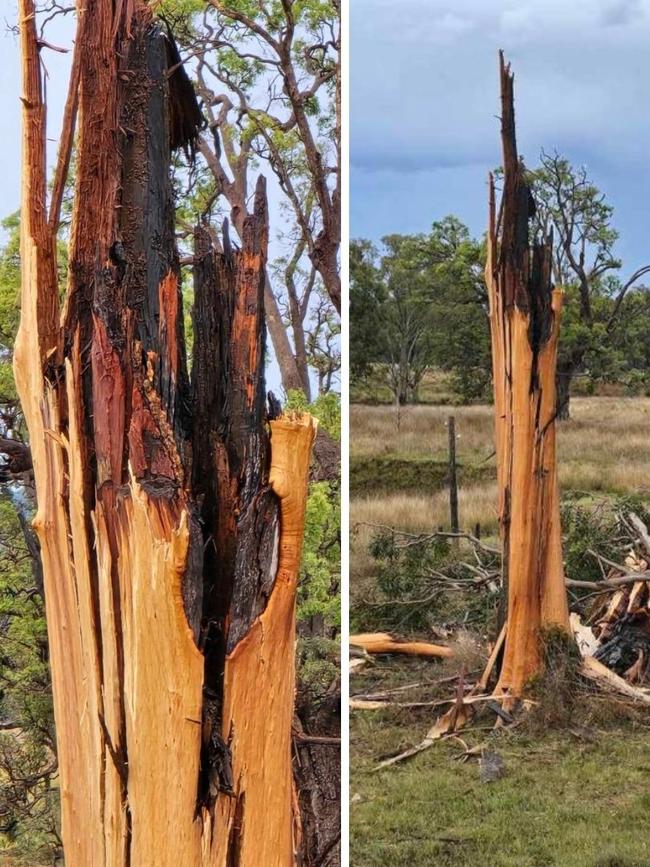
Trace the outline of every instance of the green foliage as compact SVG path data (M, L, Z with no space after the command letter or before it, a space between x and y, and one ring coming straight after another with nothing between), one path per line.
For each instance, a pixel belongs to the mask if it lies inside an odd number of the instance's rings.
M205 0L159 0L158 4L155 11L158 16L171 23L176 27L182 22L187 26L190 26L193 18L204 10L206 5Z
M588 551L598 551L601 555L614 560L620 553L614 541L616 537L617 523L616 517L609 505L604 503L595 508L592 503L582 505L569 500L563 502L561 508L561 522L563 530L563 549L566 573L567 577L574 580L591 581L601 580L602 576L597 559Z
M316 617L322 619L325 632L333 636L340 628L340 482L322 481L310 483L306 514L305 530L298 597L298 620L307 620ZM340 397L332 393L322 395L308 406L301 392L291 392L286 410L311 412L330 436L336 439L340 439Z
M35 585L31 558L26 546L15 505L5 496L0 502L0 722L11 727L0 733L0 842L16 859L15 863L29 865L49 863L58 845L55 818L58 809L57 790L53 785L56 768L54 729L47 650L47 640L43 599Z
M554 282L566 291L558 360L559 369L569 377L577 370L587 374L592 383L607 381L624 382L638 362L647 371L647 360L642 353L632 360L621 340L624 322L634 332L636 328L629 319L628 310L631 305L637 317L640 313L646 329L650 323L645 305L637 303L639 291L647 297L647 291L638 290L627 296L620 275L622 264L614 252L619 235L613 225L613 209L602 192L589 178L585 168L572 166L567 159L556 153L551 155L542 151L539 166L528 174L536 205L533 232L545 235L552 231L554 236L553 273Z
M328 631L340 629L340 498L330 482L314 482L310 486L307 508L298 599L298 619L302 621L321 616Z
M334 392L328 392L320 395L310 404L301 390L289 390L284 407L285 412L310 412L318 421L319 425L333 440L340 441L341 421L341 410L340 395Z
M426 631L436 624L471 624L480 631L490 631L499 594L500 557L480 548L475 553L464 543L458 545L435 534L412 535L388 528L375 530L368 546L368 552L373 561L374 596L357 602L352 615L363 631L369 628ZM630 537L622 522L630 512L636 513L646 524L650 524L650 511L640 498L628 496L596 503L591 500L581 502L572 497L565 498L561 507L565 569L568 579L597 582L603 578L599 563L592 551L616 563L623 563L630 547ZM578 599L590 593L588 589L572 590ZM477 581L476 556L480 557L480 568L483 578Z
M621 518L631 512L635 512L646 524L650 519L650 513L643 500L635 496L628 496L610 500L603 500L595 505L591 500L584 503L576 502L571 499L564 499L561 508L561 520L563 531L563 550L566 576L571 579L584 581L600 581L603 577L597 558L591 552L596 552L600 555L614 562L623 563L630 547L629 534L621 527Z
M374 532L368 547L368 552L375 563L376 591L374 599L359 602L354 611L354 618L363 630L370 628L425 632L442 622L449 626L470 623L481 632L487 629L494 615L498 597L497 582L477 581L477 572L466 564L474 556L465 548L460 548L452 541L434 534L415 537L388 528ZM481 551L482 567L486 573L498 571L498 558Z
M383 237L381 255L367 240L352 241L350 259L351 287L351 372L355 378L366 377L374 365L382 365L396 400L403 403L417 399L419 385L425 373L433 366L453 373L457 391L464 401L483 397L489 378L490 364L485 291L482 279L484 252L481 245L471 239L467 228L455 217L450 216L434 224L429 235L392 235Z
M349 256L350 270L350 332L349 359L351 374L356 379L361 379L368 375L374 363L383 357L383 339L380 327L381 308L386 301L386 293L377 263L378 251L369 241L357 239L350 242Z
M2 346L11 349L18 329L20 310L20 232L19 213L16 212L3 220L0 224L9 237L0 252L0 342ZM4 379L0 385L0 394L5 394L4 388L5 384Z

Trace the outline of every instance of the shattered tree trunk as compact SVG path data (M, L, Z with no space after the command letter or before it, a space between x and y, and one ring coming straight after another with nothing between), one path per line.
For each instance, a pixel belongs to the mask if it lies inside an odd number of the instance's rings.
M295 596L314 423L309 415L266 419L264 383L264 273L268 233L264 185L258 183L253 214L244 223L242 249L218 255L198 230L193 373L188 377L170 169L171 150L192 144L201 116L182 68L168 76L169 45L143 2L87 1L80 10L76 46L79 68L79 131L67 294L60 313L55 250L56 221L46 219L45 112L32 0L20 0L23 83L22 315L15 353L15 376L30 435L38 505L35 523L42 551L59 763L63 842L67 867L161 867L294 865L300 846L300 817L292 781L291 732L294 698Z
M555 373L562 299L562 292L551 287L552 238L536 239L529 245L529 221L535 208L516 146L513 89L513 77L501 54L502 139L504 176L502 199L498 219L496 213L494 183L490 176L489 219L486 277L489 296L493 367L499 515L502 544L504 592L507 596L506 642L496 692L520 695L528 680L540 670L540 631L555 625L568 630L568 608L563 568L556 459L555 411L556 407Z

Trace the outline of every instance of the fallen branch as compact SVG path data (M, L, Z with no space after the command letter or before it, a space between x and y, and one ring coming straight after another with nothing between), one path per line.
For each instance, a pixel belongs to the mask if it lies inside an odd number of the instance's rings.
M407 548L412 546L429 542L439 538L458 539L464 539L476 547L488 553L495 555L501 555L500 549L484 544L479 538L472 534L467 532L436 531L432 533L416 534L385 525L368 522L356 522L354 528L361 526L365 526L373 529L387 531L393 535L402 537L406 540L396 546L400 548Z
M423 740L417 745L397 755L380 762L373 770L379 770L414 756L427 749L443 737L454 734L458 730L463 728L470 718L470 711L463 696L464 688L464 676L460 677L453 706L443 715L439 718Z
M504 624L496 641L489 658L485 669L477 686L480 691L485 691L489 682L493 670L505 641L507 629L507 623Z
M422 708L427 707L432 708L459 703L457 698L440 699L418 702L396 702L388 700L370 700L352 697L349 703L350 708L354 710L378 710L386 708L405 709ZM505 713L502 709L491 708L493 703L508 700L508 696L495 696L489 694L469 695L463 698L463 704L469 706L479 703L486 703L499 717ZM509 722L513 721L511 714L507 714ZM528 701L527 706L537 702Z
M642 544L647 554L650 554L650 534L645 524L639 516L632 512L628 513L628 520L638 535L640 543Z
M365 634L350 635L349 642L352 646L361 647L367 652L376 654L385 653L398 653L417 656L438 657L448 658L454 655L453 649L447 646L433 644L426 642L408 642L387 633L367 633Z
M650 704L650 695L647 691L634 686L628 683L628 682L592 656L588 656L583 659L580 669L582 675L604 687L628 696L645 704Z
M293 739L301 743L309 744L334 745L341 745L341 737L339 737L307 735L293 729Z
M599 589L610 590L624 585L650 581L650 569L642 572L628 572L622 575L599 581L583 581L575 579L566 579L565 582L567 587L587 589Z

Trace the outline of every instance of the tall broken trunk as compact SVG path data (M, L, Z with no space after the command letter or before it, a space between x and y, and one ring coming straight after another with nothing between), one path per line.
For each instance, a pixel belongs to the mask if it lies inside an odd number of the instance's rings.
M310 416L268 418L264 408L264 279L268 234L264 183L258 183L253 214L244 223L242 249L218 254L198 230L194 358L191 380L188 376L170 168L172 149L193 146L201 117L185 72L170 62L170 40L154 23L145 1L86 0L78 12L79 114L75 195L66 301L59 315L54 222L46 219L45 117L33 0L20 0L23 79L22 315L15 353L15 376L30 434L37 498L36 528L42 553L59 761L63 840L67 867L150 867L195 866L295 865L300 847L300 818L292 782L291 733L294 688L295 592L301 549L310 455L316 425Z
M486 278L489 296L493 368L499 516L502 545L504 591L507 596L506 639L497 692L519 696L527 683L541 668L541 631L554 625L568 630L568 608L563 569L557 474L555 422L556 402L555 378L562 292L551 287L552 237L529 241L529 221L533 214L534 204L516 148L512 73L500 53L504 184L498 219L496 214L494 184L490 175L488 240Z

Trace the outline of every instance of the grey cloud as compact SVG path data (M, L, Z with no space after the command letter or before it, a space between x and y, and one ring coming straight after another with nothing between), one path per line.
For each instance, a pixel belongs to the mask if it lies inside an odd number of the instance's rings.
M392 0L355 0L351 5L351 92L352 232L376 237L387 232L425 230L433 218L455 211L475 228L483 225L482 177L500 161L497 50L503 48L514 69L519 146L529 165L535 163L541 148L560 151L577 163L586 162L597 183L622 210L616 215L626 258L645 258L644 226L648 224L648 198L635 197L634 190L650 190L647 165L650 114L647 110L650 75L650 0L492 0L405 0L396 6ZM355 204L356 190L362 191L363 204Z
M617 0L606 5L602 12L602 22L606 27L624 25L638 20L642 17L644 12L641 0Z
M451 3L435 2L427 5L428 16L419 0L402 3L400 18L388 15L382 2L373 3L373 17L363 1L353 8L351 48L351 157L354 165L370 170L382 167L410 171L490 160L498 144L495 116L498 112L496 53L503 46L515 69L517 102L521 140L536 153L541 146L562 148L562 139L598 148L605 156L617 130L625 130L625 137L617 145L628 159L640 155L650 134L650 119L637 108L648 100L641 93L650 77L650 59L646 47L650 29L647 15L642 26L625 24L608 33L594 16L594 5L604 14L613 4L577 2L561 17L556 0L503 3L501 14L485 14L495 5L461 2L453 5L454 15L464 24L449 28Z

